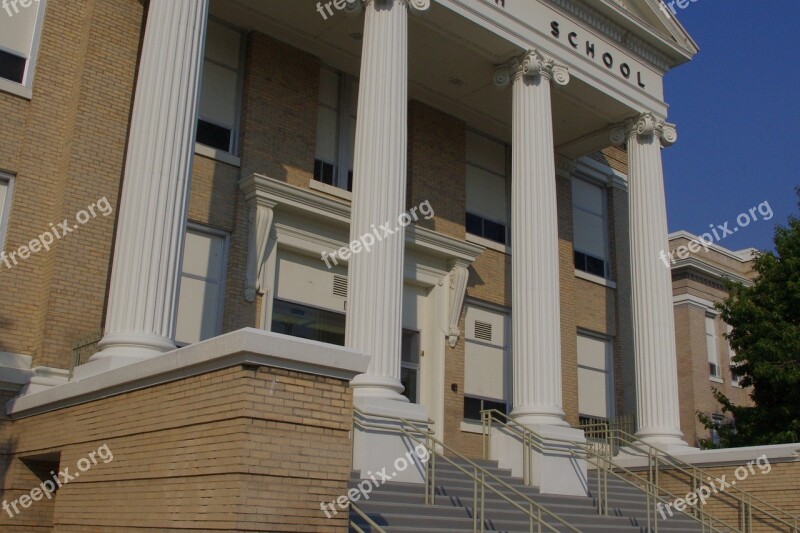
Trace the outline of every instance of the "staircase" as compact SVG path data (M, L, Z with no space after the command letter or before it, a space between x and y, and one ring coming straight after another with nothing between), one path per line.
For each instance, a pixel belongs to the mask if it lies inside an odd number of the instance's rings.
M388 482L373 490L368 500L359 499L356 505L387 533L423 532L428 533L473 533L473 481L454 466L439 460L436 469L436 497L433 505L424 505L425 485L394 482ZM478 464L583 532L614 533L646 533L646 517L645 494L619 479L608 477L608 516L599 516L594 497L563 496L539 493L537 489L525 486L521 479L512 477L509 470L499 468L496 461L476 461ZM484 531L530 532L528 516L488 490L485 494ZM701 525L685 515L676 515L665 520L658 519L658 532L669 533L701 532ZM375 532L362 517L351 511L350 519L365 532ZM589 479L590 487L596 486L595 474L590 470ZM350 486L354 487L359 480L358 473L354 471ZM461 459L453 460L469 468Z

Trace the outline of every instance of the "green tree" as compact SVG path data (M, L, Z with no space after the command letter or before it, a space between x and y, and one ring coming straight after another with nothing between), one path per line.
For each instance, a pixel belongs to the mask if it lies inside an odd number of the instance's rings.
M720 438L719 447L732 447L800 442L800 219L790 215L787 226L777 226L774 235L775 252L759 253L754 262L754 269L757 275L753 285L749 287L727 281L729 297L717 306L724 321L733 328L727 337L736 354L733 360L742 386L752 388L751 397L754 403L753 407L736 405L715 388L713 393L725 412L733 415L733 421L724 423L719 427L707 416L698 413L699 420L709 429L716 429ZM714 444L706 440L700 444L711 448ZM796 190L800 206L800 186Z

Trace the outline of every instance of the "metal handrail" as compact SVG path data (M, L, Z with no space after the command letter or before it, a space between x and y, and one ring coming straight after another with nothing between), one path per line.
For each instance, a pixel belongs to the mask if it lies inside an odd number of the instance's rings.
M800 533L799 518L761 499L738 487L730 485L717 494L734 499L739 510L740 522L743 531L752 532L752 518L753 510L787 527L794 533ZM709 478L714 474L694 465L681 460L671 455L659 448L638 439L633 435L619 429L608 429L608 445L613 448L614 434L620 435L617 439L628 447L648 455L648 461L652 462L655 458L655 468L658 468L658 462L661 458L666 467L680 471L690 477L693 490L699 487L703 482L704 477ZM778 513L784 516L777 516L773 513ZM767 506L772 512L762 507ZM760 505L754 505L752 501L756 502Z
M668 504L670 499L678 499L676 495L659 488L656 484L632 471L613 463L610 456L600 455L587 444L567 439L553 438L547 437L548 441L570 445L567 449L574 457L585 460L597 468L598 474L598 513L604 516L608 516L607 478L608 474L612 475L635 488L644 492L646 497L646 518L648 530L658 533L658 520L655 513L659 502ZM492 409L481 411L484 430L484 458L487 453L487 442L493 419L503 427L514 432L522 439L524 448L523 465L526 482L530 475L531 463L529 449L535 448L539 452L559 450L563 452L563 449L545 445L541 437L529 428L521 424L512 417L500 411ZM712 533L725 531L717 527L715 523L736 532L740 530L700 509L700 517L685 513L691 518L700 523L703 532L708 531ZM630 478L635 478L645 486L643 488ZM505 418L505 422L493 415L499 415Z
M370 525L370 532L385 533L387 532L357 506L352 502L350 502L350 509L354 511ZM350 520L350 527L354 529L359 533L366 533L363 529L352 520Z
M426 491L425 498L425 505L433 505L435 501L435 487L436 459L444 460L473 480L473 533L483 533L485 529L485 494L486 488L528 516L530 533L534 532L534 525L538 526L537 531L541 533L544 527L547 531L557 532L565 530L580 533L580 531L560 517L473 461L434 437L431 431L422 431L413 423L403 418L383 415L367 415L354 407L354 425L364 428L371 428L389 432L398 432L426 448L430 458L425 474ZM357 416L383 419L401 423L400 425L388 426L360 420ZM494 482L523 500L527 508L493 486L488 481ZM562 529L558 529L542 520L543 515L551 518L560 524ZM439 450L439 448L466 463L469 468L465 468ZM415 432L407 431L406 426L414 428ZM423 443L418 435L424 435Z

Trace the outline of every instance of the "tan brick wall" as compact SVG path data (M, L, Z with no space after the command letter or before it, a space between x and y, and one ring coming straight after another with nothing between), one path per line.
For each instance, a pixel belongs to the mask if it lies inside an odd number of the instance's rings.
M67 368L73 341L101 327L118 193L122 169L142 19L142 4L134 0L77 0L69 3L49 2L46 11L31 101L0 92L0 109L8 141L0 145L0 167L17 175L5 248L8 252L26 244L53 224L68 218L72 226L76 213L105 195L115 210L113 216L95 218L57 243L49 252L41 251L11 269L0 268L0 292L15 305L0 309L0 349L34 356L33 364Z
M779 462L775 460L770 461L770 465L762 470L756 462L757 454L753 454L752 473L746 465L747 461L735 464L716 466L703 466L702 470L712 477L717 493L708 498L703 509L716 519L721 520L736 528L740 528L739 511L740 505L738 500L742 495L734 489L741 489L754 497L791 515L800 516L800 500L796 497L800 490L800 462ZM677 497L684 498L693 490L688 477L673 470L661 470L659 476L659 485ZM757 533L779 531L789 531L786 526L773 521L764 513L754 509L752 513L752 531ZM719 489L722 484L719 480L723 475L727 484L735 480L735 485L723 491ZM769 510L768 506L755 501L754 505L775 514L774 510ZM660 525L669 526L669 518L659 521ZM706 478L705 485L713 492ZM668 500L672 499L661 493ZM664 513L668 516L666 509Z
M237 366L15 421L1 423L2 440L10 450L10 469L5 472L2 498L10 502L40 483L21 459L48 453L60 453L59 468L75 473L78 460L107 443L114 460L97 464L58 490L52 503L36 502L12 519L5 512L0 519L2 531L87 531L194 530L217 531L346 531L347 517L342 514L327 520L319 505L345 494L351 466L350 438L352 401L348 384L340 380L278 369Z

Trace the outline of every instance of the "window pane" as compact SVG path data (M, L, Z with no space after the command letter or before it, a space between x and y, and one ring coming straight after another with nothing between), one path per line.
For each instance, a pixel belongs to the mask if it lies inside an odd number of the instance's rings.
M343 346L345 331L345 315L298 304L274 299L271 331L301 338Z
M17 83L23 83L25 70L27 61L26 59L0 50L0 78L4 78Z
M483 236L483 220L480 216L467 212L466 215L466 232L470 233L474 235Z
M506 240L505 236L506 232L506 226L489 220L484 219L483 224L484 234L483 232L483 237L501 243L505 244Z
M604 211L604 206L602 189L598 186L587 182L581 179L574 178L572 182L573 206L597 215L603 216Z
M223 267L224 238L193 230L188 228L186 235L183 263L183 273L211 280L215 282L221 281L221 274Z
M418 403L418 370L404 367L401 370L401 383L404 388L403 395L412 403Z
M506 154L505 145L471 131L467 131L466 136L466 157L468 162L481 167L495 174L502 176L507 175Z
M490 219L503 223L507 223L506 178L485 171L467 164L466 169L466 210Z
M199 109L199 116L206 120L232 129L235 125L236 115L238 72L215 64L205 60L204 66Z
M573 209L573 223L574 245L575 249L601 259L606 259L606 232L603 217L577 209Z
M316 136L316 158L335 165L337 159L337 113L333 110L320 106L318 109L318 118Z
M235 70L238 70L240 61L239 58L241 47L241 43L242 33L213 20L208 21L205 53L205 57L214 61L228 66Z
M4 49L24 58L30 57L34 31L36 22L40 9L40 2L34 2L27 8L9 2L13 16L9 16L4 9L0 10L0 49Z
M334 110L338 109L339 78L338 74L326 68L322 68L320 76L320 91L319 96L320 104L328 107Z
M229 151L231 147L232 130L212 124L203 120L198 120L196 142L208 146L224 151Z

